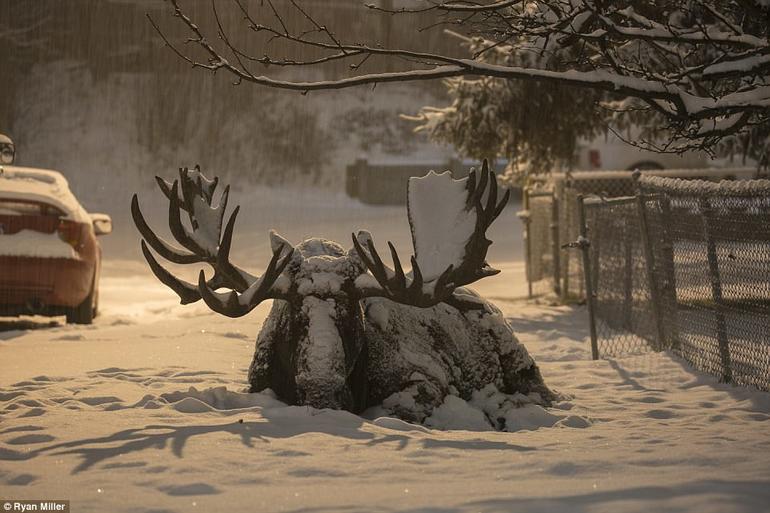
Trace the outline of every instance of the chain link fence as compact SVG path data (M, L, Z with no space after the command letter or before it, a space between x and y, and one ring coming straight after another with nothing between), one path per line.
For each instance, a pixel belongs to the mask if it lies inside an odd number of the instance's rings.
M524 189L524 210L521 216L525 224L524 236L527 277L531 296L549 293L557 295L562 302L581 301L585 299L583 268L579 254L563 250L562 246L577 239L580 230L578 197L592 195L604 198L628 197L635 194L635 184L632 171L576 171L569 173L554 173L547 183ZM727 169L692 169L646 170L642 172L645 176L655 176L713 180L744 178L753 178L756 174L756 168L731 168Z
M583 262L587 294L591 299L592 339L596 341L593 347L594 357L641 353L653 348L657 339L654 306L648 283L647 267L642 232L642 223L637 198L632 196L609 199L593 197L579 200L581 235L575 246L583 250Z
M591 326L592 346L594 358L669 348L700 370L719 376L723 381L770 390L770 180L750 180L718 183L647 176L639 179L639 195L620 199L580 198L578 210L581 234L574 246L581 247Z
M650 223L649 232L661 234L653 241L652 248L656 281L674 281L672 288L676 309L676 319L663 318L669 342L674 351L700 369L721 376L724 381L770 389L770 181L763 180L715 183L689 182L658 178L640 180L641 191L656 193L662 216ZM664 265L668 261L673 271L666 279Z

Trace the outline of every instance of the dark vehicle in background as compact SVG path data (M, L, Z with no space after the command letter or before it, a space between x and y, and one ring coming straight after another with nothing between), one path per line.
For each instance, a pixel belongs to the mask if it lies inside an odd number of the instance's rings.
M98 305L98 289L102 251L96 236L110 233L112 228L111 218L104 214L90 214L85 211L69 189L66 179L56 171L0 165L0 315L65 315L69 323L90 324L97 313Z

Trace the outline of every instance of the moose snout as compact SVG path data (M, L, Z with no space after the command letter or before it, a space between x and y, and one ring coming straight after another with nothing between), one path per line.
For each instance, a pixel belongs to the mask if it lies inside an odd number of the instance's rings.
M352 396L347 380L348 372L346 360L344 335L346 330L340 330L340 326L350 319L340 317L340 307L334 299L325 299L309 296L302 301L302 316L307 324L306 333L298 343L296 383L297 393L300 404L308 404L316 408L353 409Z

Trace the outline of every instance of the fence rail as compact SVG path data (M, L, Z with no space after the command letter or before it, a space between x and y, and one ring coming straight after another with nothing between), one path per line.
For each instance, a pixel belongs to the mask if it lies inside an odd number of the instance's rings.
M594 358L669 348L699 369L719 376L723 381L770 390L770 198L770 181L758 180L714 183L655 177L641 177L637 196L613 199L581 196L578 201L580 240L591 327Z

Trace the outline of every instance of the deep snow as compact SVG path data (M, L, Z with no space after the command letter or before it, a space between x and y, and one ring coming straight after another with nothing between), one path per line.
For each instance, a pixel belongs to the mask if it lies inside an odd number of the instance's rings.
M720 384L666 353L591 362L584 309L526 302L515 208L508 208L491 230L490 264L504 272L481 281L476 288L499 306L541 368L547 384L564 396L551 410L528 405L513 412L507 424L521 427L514 433L480 431L479 413L492 394L480 393L469 403L451 397L434 415L432 424L449 430L413 425L369 412L369 420L343 412L285 406L267 394L243 394L255 337L271 305L264 303L247 317L235 321L211 313L201 304L178 306L172 292L156 282L142 262L119 256L138 239L120 218L112 240L105 238L107 258L101 285L101 317L90 327L65 326L42 318L0 319L0 380L0 498L69 498L76 512L299 511L468 512L636 511L761 512L770 504L770 394ZM366 207L347 200L304 202L300 210L269 219L271 198L257 194L259 200L245 202L235 194L231 204L244 203L253 216L240 216L239 262L256 273L269 255L268 228L275 227L294 244L313 228L349 247L345 234L357 228L370 229L378 240L394 240L407 253L409 233L404 207ZM147 217L160 226L163 211Z

